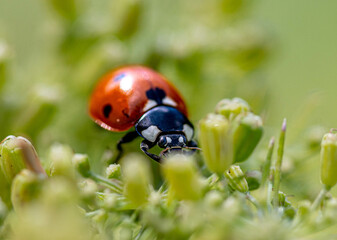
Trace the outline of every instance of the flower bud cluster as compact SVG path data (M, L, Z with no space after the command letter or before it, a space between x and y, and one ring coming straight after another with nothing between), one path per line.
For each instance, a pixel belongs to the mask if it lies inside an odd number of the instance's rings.
M248 159L261 139L263 132L262 121L260 117L252 113L247 102L238 98L232 99L224 99L220 101L216 107L216 112L208 115L200 121L199 126L200 131L199 136L200 143L203 153L206 165L208 169L217 174L221 174L231 166L232 164L242 162Z
M225 175L228 181L229 186L233 189L243 193L247 193L249 191L248 184L245 178L244 174L239 166L235 165L232 165L226 172L225 170Z

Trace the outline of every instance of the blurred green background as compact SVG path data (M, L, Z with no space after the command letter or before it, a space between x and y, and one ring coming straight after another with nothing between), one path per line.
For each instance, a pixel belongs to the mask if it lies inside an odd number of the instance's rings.
M337 16L334 11L337 4L333 1L320 2L300 0L295 2L290 0L280 1L254 0L251 7L250 14L254 20L258 21L268 29L276 41L274 49L275 55L270 63L264 70L266 80L269 84L273 103L268 109L272 124L277 123L282 116L292 117L306 98L312 94L318 93L321 100L315 114L311 115L311 122L322 123L332 127L335 122L336 116L330 106L336 99L334 86L337 69L335 65L335 57L337 53L337 49L334 44L337 39L337 33L333 27L337 20ZM39 71L39 66L35 66L34 61L38 61L42 57L48 58L52 37L52 27L54 14L45 1L33 1L3 0L0 4L0 34L15 50L15 63L21 67L30 69L33 64L35 71ZM175 19L176 14L174 8L178 8L179 4L166 1L166 5L159 6L158 9L162 8L161 13L171 8L172 14L168 13L166 23ZM161 20L156 19L156 24L160 25ZM212 12L204 13L212 16ZM194 22L197 19L189 19Z
M268 25L271 30L275 33L277 41L276 56L271 65L265 69L266 77L271 87L274 105L269 110L271 114L276 117L282 116L291 117L295 116L303 103L313 95L318 99L311 104L317 104L314 113L310 114L308 122L324 125L328 127L332 127L336 125L336 112L332 109L336 99L336 75L337 71L336 64L337 49L334 44L337 38L337 32L333 30L337 20L337 16L334 10L337 6L337 2L331 1L320 2L314 1L286 1L257 1L255 15L258 19Z
M173 82L183 94L190 109L191 118L194 123L214 109L215 104L222 98L240 97L246 99L257 113L262 115L266 127L263 146L271 135L276 135L284 117L288 119L289 127L287 144L291 146L301 140L306 128L312 125L321 125L327 128L336 127L337 114L334 110L336 65L337 49L335 45L337 34L333 29L337 19L335 12L337 5L335 1L300 1L236 0L186 1L154 0L98 1L24 0L1 0L0 5L0 138L12 134L20 134L29 137L37 147L43 159L48 153L50 145L56 142L68 144L77 152L87 152L97 168L111 152L116 142L123 134L111 133L99 128L89 118L87 112L87 102L94 84L105 73L116 66L128 64L145 64L161 72ZM129 150L138 148L139 141L128 147ZM318 171L312 181L318 183ZM311 164L314 170L318 164Z

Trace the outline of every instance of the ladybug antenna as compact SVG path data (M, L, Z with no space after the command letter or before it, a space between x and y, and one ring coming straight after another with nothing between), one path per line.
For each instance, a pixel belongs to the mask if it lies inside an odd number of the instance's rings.
M200 151L202 151L202 149L198 147L194 147L186 146L184 147L171 147L165 148L162 152L161 150L160 156L163 156L170 152L172 150L176 150L180 149L182 153L184 148L185 149L192 150L193 152L197 150Z
M198 147L193 147L185 146L187 147L183 147L190 150L195 150L202 151L202 149Z

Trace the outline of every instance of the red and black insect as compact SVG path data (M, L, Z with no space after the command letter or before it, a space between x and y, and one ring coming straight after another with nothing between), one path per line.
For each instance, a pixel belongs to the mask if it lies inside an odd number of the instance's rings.
M175 87L160 74L144 66L126 66L114 70L105 75L99 82L91 96L89 109L91 117L102 127L110 131L118 132L127 130L134 126L136 130L127 133L117 144L117 148L119 152L117 159L122 155L122 144L130 142L140 135L143 139L140 147L143 152L156 161L160 161L160 157L147 151L157 144L160 147L165 149L162 154L166 154L173 151L181 152L184 149L197 149L196 143L192 140L194 133L194 129L192 124L188 119L186 106L182 98Z

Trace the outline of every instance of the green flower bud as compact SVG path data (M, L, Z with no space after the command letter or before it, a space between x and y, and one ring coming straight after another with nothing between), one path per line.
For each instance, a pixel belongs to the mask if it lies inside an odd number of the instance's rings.
M216 114L209 114L206 118L202 119L199 124L199 139L202 150L207 168L213 172L218 174L222 174L232 163L233 153L232 140L232 136L230 127L229 122L224 116Z
M129 201L136 207L140 207L147 202L150 191L150 186L152 179L152 175L150 169L149 162L141 156L132 154L123 159L123 170L124 190L124 194Z
M49 152L49 158L51 162L50 175L53 176L65 176L69 178L70 179L74 179L75 177L75 172L72 163L72 159L74 154L72 149L69 146L60 144L56 144L51 147L51 148Z
M32 171L37 174L39 174L43 176L47 176L47 175L43 167L42 166L36 151L33 145L26 139L22 137L17 137L17 143L19 148L21 149L24 161L26 168Z
M278 206L286 207L290 207L291 205L291 204L288 200L286 194L281 191L279 191L279 195L278 200L279 198L279 202Z
M337 173L336 175L337 169L337 136L332 133L328 133L323 136L323 138L321 144L321 174L320 176L322 184L324 184L328 189L332 187L336 184L337 180Z
M293 219L295 217L296 213L296 209L294 207L290 206L289 207L285 207L284 210L284 215L286 218Z
M102 207L107 210L109 211L111 210L115 210L120 204L120 200L119 202L118 195L116 194L110 194L105 196L104 195Z
M109 179L120 179L121 177L121 168L119 164L110 164L106 169L106 177Z
M225 211L227 218L228 216L232 217L235 217L240 214L240 213L242 210L242 206L241 202L243 201L239 201L242 199L238 199L233 196L229 196L224 202L222 205L223 211L224 213Z
M81 195L84 199L89 201L95 199L96 195L97 190L98 192L98 187L96 182L94 180L87 178L79 184L79 186L81 190Z
M300 202L299 202L298 206L298 210L297 214L301 216L308 216L306 215L310 214L311 202L307 200L305 200Z
M25 168L25 166L23 158L21 149L18 146L17 138L13 136L9 136L1 142L0 149L0 164L1 170L4 175L4 176L8 183L11 183L14 178L21 170Z
M192 158L184 155L177 155L170 156L170 157L166 159L162 165L162 170L165 178L170 186L170 190L178 199L187 200L197 200L201 198L202 194L202 186L201 181L202 181L201 177L198 172L195 164Z
M256 115L252 114L247 114L249 115L244 116L237 121L233 133L233 149L234 153L233 157L234 159L233 163L241 162L245 161L252 153L259 142L262 136L263 132L262 121L260 117Z
M248 171L245 173L245 177L249 187L249 191L252 191L258 189L260 187L262 179L262 173L260 171L254 170L252 171Z
M310 216L311 210L311 202L307 200L305 200L298 203L298 207L296 215L295 222L298 223L302 221L306 218Z
M20 209L23 205L35 199L39 193L41 189L41 186L42 178L38 175L29 170L25 169L18 174L16 176L13 181L11 191L11 199L14 209L16 210Z
M231 99L225 99L221 100L216 106L216 110L215 108L216 113L220 114L231 120L236 118L239 114L244 113L250 112L250 107L247 102L240 98L235 98Z
M41 165L40 161L35 150L33 146L26 138L20 137L9 136L1 142L0 147L0 165L1 171L4 177L9 184L11 183L13 179L22 169L27 168L36 173L45 175L45 172Z
M216 207L220 206L223 202L224 201L223 196L220 192L214 190L209 192L205 195L204 201L208 206L212 207Z
M48 178L48 181L45 181L41 189L40 196L39 200L44 204L47 206L49 206L57 208L62 208L65 206L73 206L73 205L78 203L79 201L79 194L78 187L67 179L63 178Z
M73 164L78 172L84 177L87 178L91 175L90 168L89 160L87 155L85 154L75 154L72 159Z
M235 165L232 165L224 174L228 181L230 187L233 188L233 189L243 193L247 193L249 191L248 184L245 178L244 174L239 166Z
M98 209L96 213L92 218L92 219L94 222L104 224L104 223L107 219L108 217L107 212L103 209L99 209L99 211Z

